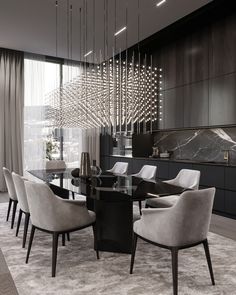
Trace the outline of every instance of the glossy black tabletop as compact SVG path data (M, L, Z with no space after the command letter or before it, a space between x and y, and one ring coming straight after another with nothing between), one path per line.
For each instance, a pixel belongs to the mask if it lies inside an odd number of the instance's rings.
M95 176L87 179L83 178L74 178L71 174L72 169L67 169L63 170L32 170L28 172L53 186L76 193L83 194L95 198L100 199L108 193L114 197L121 195L125 196L129 200L141 200L158 196L164 196L172 194L178 194L182 193L185 189L181 187L168 184L159 180L154 181L144 180L131 176L123 176L116 175L109 173L103 173L99 176ZM82 189L85 184L91 190L84 192Z

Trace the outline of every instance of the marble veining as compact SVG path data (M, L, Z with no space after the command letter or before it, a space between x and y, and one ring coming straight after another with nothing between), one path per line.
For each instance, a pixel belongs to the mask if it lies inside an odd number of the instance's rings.
M236 164L236 127L229 127L227 128L217 128L207 129L189 130L167 131L160 131L154 135L154 140L155 146L159 147L161 152L167 151L171 151L171 158L178 160L183 160L204 161L225 162L224 157L224 151L229 149L230 157L230 164Z

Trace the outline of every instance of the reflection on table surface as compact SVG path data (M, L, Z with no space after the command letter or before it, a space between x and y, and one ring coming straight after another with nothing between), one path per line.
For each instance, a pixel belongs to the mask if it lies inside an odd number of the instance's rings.
M98 192L117 192L122 193L128 196L132 199L141 199L153 197L146 194L149 193L161 196L173 194L178 194L182 193L185 189L181 187L171 185L159 180L145 180L135 177L127 175L115 175L111 173L105 172L98 176L93 176L89 178L74 178L71 174L72 169L68 168L63 170L48 170L44 169L40 170L30 170L29 173L38 178L50 184L63 189L76 193L81 194L81 187L84 185L90 186L94 190Z

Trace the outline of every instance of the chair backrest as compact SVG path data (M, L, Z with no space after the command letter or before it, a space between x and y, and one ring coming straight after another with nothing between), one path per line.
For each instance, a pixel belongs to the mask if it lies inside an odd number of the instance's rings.
M175 179L175 184L182 187L191 189L196 190L199 188L200 175L200 171L196 170L186 169L182 169L178 174Z
M13 200L17 200L17 196L14 185L11 172L7 169L8 168L3 167L3 172L6 183L7 188L9 197Z
M106 170L110 172L111 172L115 174L126 174L128 169L128 163L126 162L116 162L113 167L110 170Z
M202 241L207 238L212 212L213 204L215 193L215 188L202 189L204 190L188 191L182 193L176 204L170 209L170 223L167 225L171 227L171 233L168 239L173 239L170 243L174 246L181 246Z
M24 181L22 177L19 175L13 172L12 175L13 180L16 192L17 197L19 204L21 210L26 213L29 213L29 208L27 198Z
M154 180L156 178L156 174L157 168L156 166L148 165L144 165L141 169L136 175L136 177L139 177L143 179Z
M69 228L74 228L80 225L86 224L90 219L89 211L86 206L80 204L74 201L65 200L55 195L46 183L38 183L29 181L25 181L25 185L31 218L32 224L37 227L51 231L62 231Z
M25 186L27 197L32 224L42 229L46 229L50 230L51 225L54 221L53 215L54 216L53 212L57 210L57 199L47 184L43 183L38 183L29 181L25 181ZM63 216L60 217L63 218Z
M54 170L55 168L55 170L59 169L57 170L62 169L66 169L66 165L65 161L61 160L49 160L51 161L47 161L46 164L46 170Z

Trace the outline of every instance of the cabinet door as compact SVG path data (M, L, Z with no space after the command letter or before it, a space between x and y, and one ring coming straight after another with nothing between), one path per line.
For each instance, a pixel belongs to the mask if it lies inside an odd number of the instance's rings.
M188 163L182 163L173 162L169 163L169 179L171 179L175 178L181 169L192 169L192 164Z
M100 166L102 170L102 171L106 171L106 170L110 169L110 164L109 157L103 156L101 156L100 161Z
M149 161L148 165L152 165L157 167L157 178L164 180L168 179L169 169L169 164L168 162L155 160L156 161L151 160L153 161Z
M208 45L209 43L209 30L205 25L203 28L199 29L195 32L185 37L184 44L184 84L187 84L208 79L209 71L208 63L209 59Z
M141 169L143 166L144 165L148 164L147 160L134 158L133 159L132 174L138 173Z
M220 189L216 189L215 198L214 197L213 211L221 212L225 212L225 191Z
M210 81L210 85L209 90L210 88L209 103L209 125L217 125L236 124L236 73L233 74L231 74L215 78Z
M232 215L236 215L236 192L229 191L225 191L225 212Z
M200 185L206 186L209 187L215 187L224 189L224 167L211 165L201 165L193 164L193 169L199 170L201 172L200 181Z
M219 21L214 23L211 27L210 50L210 77L214 77L220 75L227 74L236 71L236 36L235 32L236 24L236 18L234 13L231 17L227 17Z
M236 167L225 167L225 189L232 190L236 191Z
M183 72L184 66L183 68L184 48L184 44L182 39L172 43L164 48L163 51L163 59L164 67L163 71L164 79L164 89L168 89L183 85Z
M164 129L176 128L180 128L183 127L183 87L179 87L174 89L166 90L164 94L163 112L164 124Z
M204 81L192 84L191 84L184 87L184 127L189 127L208 126L209 122L209 118L208 116L209 112L208 99L208 85L209 85L208 81Z
M103 156L109 156L112 152L112 148L113 144L112 143L112 139L111 135L106 134L104 135L101 134L100 137L100 154Z

